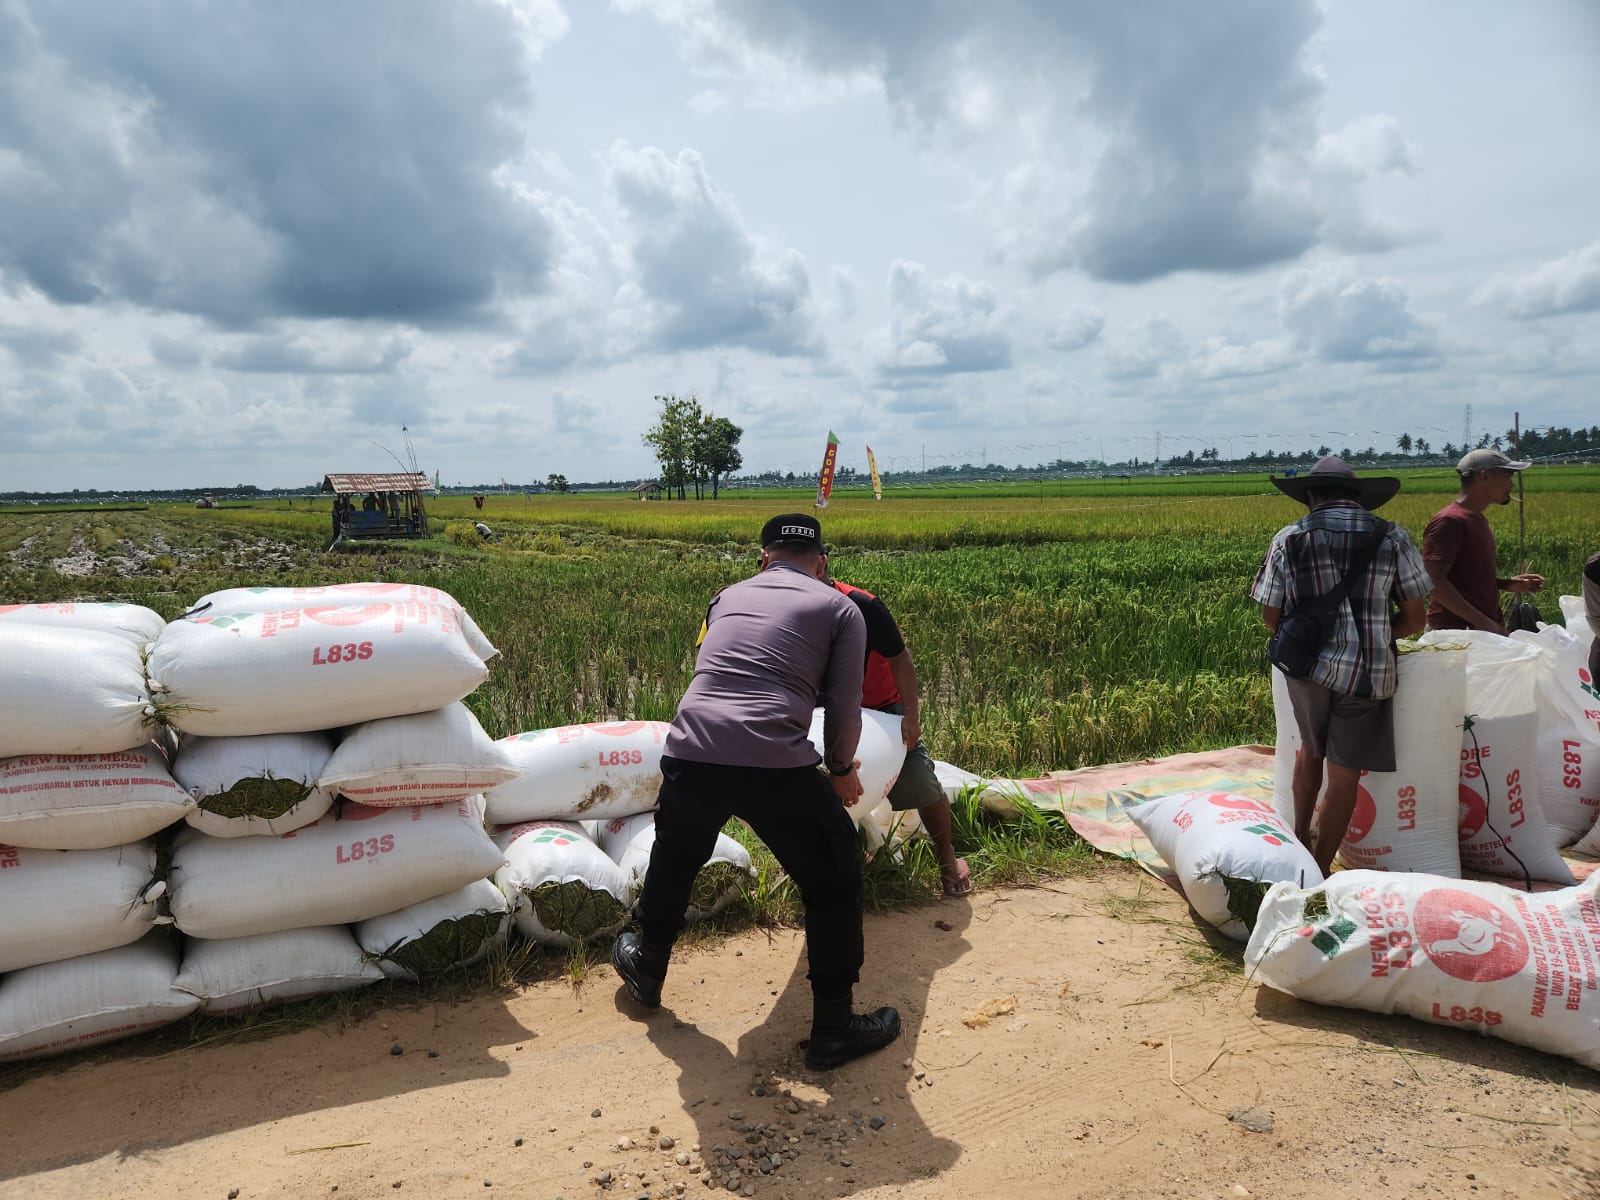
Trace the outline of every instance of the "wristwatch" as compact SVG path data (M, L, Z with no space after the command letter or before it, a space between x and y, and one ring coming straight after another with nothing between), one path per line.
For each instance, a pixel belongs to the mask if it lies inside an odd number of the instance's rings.
M831 776L842 777L849 775L855 769L854 762L842 768L830 765L826 768Z

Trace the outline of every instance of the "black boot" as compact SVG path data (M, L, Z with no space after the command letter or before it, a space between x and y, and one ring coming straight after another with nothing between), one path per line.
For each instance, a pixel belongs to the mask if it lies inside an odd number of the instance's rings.
M633 1000L646 1010L660 1007L661 990L667 968L668 954L649 946L635 933L628 931L619 935L612 950L612 964Z
M851 993L835 996L814 995L814 1014L812 1031L805 1057L807 1067L814 1070L828 1070L889 1045L899 1037L901 1024L898 1012L893 1007L883 1007L866 1014L853 1014Z

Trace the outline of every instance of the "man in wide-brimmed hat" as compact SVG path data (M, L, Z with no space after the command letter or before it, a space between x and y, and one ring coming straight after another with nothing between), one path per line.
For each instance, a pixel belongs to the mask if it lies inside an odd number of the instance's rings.
M1271 481L1282 492L1308 506L1307 515L1277 532L1250 591L1263 606L1264 623L1274 632L1286 613L1334 590L1350 571L1352 559L1371 554L1367 567L1353 573L1332 630L1307 678L1286 678L1302 746L1293 774L1296 834L1326 875L1350 822L1361 772L1395 770L1392 704L1398 674L1393 640L1422 630L1430 578L1421 556L1405 529L1370 515L1401 489L1398 477L1360 477L1339 457L1320 459L1306 475ZM1327 785L1314 845L1310 831L1326 768Z
M1483 448L1468 452L1456 465L1461 488L1454 500L1435 514L1423 534L1422 554L1432 581L1432 598L1426 618L1430 629L1479 629L1503 635L1507 633L1499 592L1530 593L1543 589L1543 576L1529 572L1501 578L1497 572L1495 539L1484 514L1487 507L1509 504L1515 474L1529 467L1529 462L1514 461L1500 451Z

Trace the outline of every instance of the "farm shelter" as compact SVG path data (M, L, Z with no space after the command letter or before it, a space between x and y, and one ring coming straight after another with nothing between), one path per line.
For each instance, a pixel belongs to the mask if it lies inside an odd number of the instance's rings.
M634 486L632 490L642 500L661 500L663 488L659 481L644 481Z
M399 473L365 474L347 473L325 475L320 491L334 494L332 526L335 541L345 538L410 538L427 536L428 528L423 493L434 489L431 482L424 473Z

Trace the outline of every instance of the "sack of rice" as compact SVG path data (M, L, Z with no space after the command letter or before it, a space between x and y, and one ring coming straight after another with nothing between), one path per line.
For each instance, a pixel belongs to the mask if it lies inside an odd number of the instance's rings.
M0 759L19 755L115 753L146 742L156 729L155 710L147 690L140 648L124 638L109 633L11 621L0 624Z
M320 787L366 806L385 807L451 803L467 795L479 794L518 776L518 769L505 749L487 735L467 705L457 702L435 711L368 722L347 731L320 775Z
M858 772L863 792L857 804L848 810L859 826L893 787L903 765L906 751L901 734L901 717L868 709L863 709L861 731L855 758L861 763ZM818 707L814 712L809 737L819 754L823 754L824 738L824 710Z
M413 980L475 963L485 957L494 945L505 943L511 921L511 902L492 881L483 878L451 893L412 904L398 911L356 923L353 933L363 952L390 978Z
M0 604L0 623L33 624L84 631L97 631L121 637L141 650L158 636L167 622L153 610L136 604L113 602L65 602L30 604Z
M104 850L44 850L0 845L0 973L111 949L138 941L160 920L157 904L167 885L157 880L157 856L152 844L141 842Z
M536 820L611 819L654 809L661 782L660 759L668 724L660 721L614 721L528 731L503 739L501 743L522 776L485 793L490 824L500 825Z
M334 752L333 739L326 733L288 733L227 737L182 736L173 769L175 778L195 799L198 807L186 817L189 825L213 837L280 836L320 820L332 807L334 794L318 785L319 776Z
M1291 828L1267 801L1224 792L1188 791L1152 798L1125 810L1176 874L1185 895L1197 914L1226 936L1240 942L1247 941L1263 896L1274 882L1288 881L1310 887L1323 879L1312 854L1297 841Z
M1262 902L1244 958L1250 974L1268 986L1309 1002L1391 1013L1478 1032L1577 1060L1591 1069L1600 1066L1600 874L1580 886L1527 895L1498 884L1359 870L1336 873L1319 887L1304 890L1287 883L1276 885Z
M1584 601L1582 595L1561 595L1558 600L1565 628L1575 636L1586 643L1590 641L1596 636L1600 636L1600 630L1592 630L1587 619Z
M220 614L177 620L165 628L148 653L149 683L170 723L186 733L219 736L322 730L437 709L465 697L488 677L484 661L466 641L455 609L437 605L373 603L362 607L324 607L249 614Z
M1539 781L1544 816L1554 832L1558 846L1580 840L1594 828L1600 811L1600 693L1587 670L1589 643L1560 626L1544 625L1537 632L1515 631L1510 638L1535 647L1541 652L1537 684Z
M1570 869L1558 853L1556 838L1545 819L1539 775L1537 686L1540 674L1540 652L1534 647L1489 632L1452 630L1428 632L1418 644L1467 644L1465 726L1460 747L1459 842L1462 868L1520 881L1529 878L1569 885L1575 881Z
M486 662L499 653L459 602L450 594L440 589L422 585L378 582L358 582L308 587L237 587L211 592L197 600L190 610L193 615L299 610L307 607L361 605L383 603L436 605L457 610L464 635L482 660Z
M65 850L102 849L136 842L180 820L194 808L194 801L173 777L157 746L150 743L118 753L85 755L26 755L0 760L0 843L23 847Z
M172 986L198 998L202 1012L220 1017L324 994L355 989L385 978L378 966L366 960L349 928L341 924L222 939L186 939L181 966Z
M172 986L178 967L177 939L158 931L133 944L18 970L0 980L0 1062L55 1055L133 1035L177 1021L197 1009L199 999Z
M691 920L703 919L721 911L740 896L755 877L750 854L746 848L725 832L719 832L710 857L697 873L691 891L686 916ZM655 839L655 813L646 813L624 818L615 818L601 824L599 846L626 874L630 899L635 901L643 888Z
M574 821L535 821L496 829L494 839L504 852L505 866L496 874L496 883L515 903L514 917L519 930L532 941L563 946L612 935L626 922L632 899L626 874Z
M358 922L452 890L494 872L505 859L483 829L481 797L469 797L454 805L379 810L346 803L336 819L327 818L282 836L218 839L187 829L175 840L171 873L170 910L181 931L193 937L228 938L322 925Z
M987 782L985 778L938 760L934 760L935 774L947 798L953 803L968 789L980 788Z

